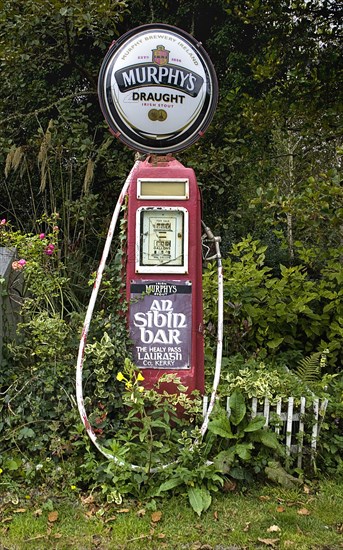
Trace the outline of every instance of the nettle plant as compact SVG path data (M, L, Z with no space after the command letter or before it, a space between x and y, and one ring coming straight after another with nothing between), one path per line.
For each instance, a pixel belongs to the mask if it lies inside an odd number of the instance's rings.
M260 473L266 467L271 456L283 456L283 451L275 433L265 428L265 419L264 415L258 415L253 418L249 416L244 395L238 391L234 391L230 398L230 415L222 408L218 408L208 427L210 433L218 436L219 440L215 443L219 452L213 459L216 469L223 474L227 474L236 479L252 479L252 473Z

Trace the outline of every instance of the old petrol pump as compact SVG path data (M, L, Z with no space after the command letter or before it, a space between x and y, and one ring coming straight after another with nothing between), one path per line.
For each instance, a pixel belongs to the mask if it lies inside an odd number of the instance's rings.
M164 372L177 373L183 384L191 391L197 389L204 393L202 303L201 206L200 195L194 172L173 158L163 160L147 158L146 162L141 162L133 177L128 196L126 284L129 307L129 322L135 365L144 370L145 386L152 387Z
M213 116L217 100L217 82L213 67L201 44L185 32L167 25L143 25L129 32L112 45L104 60L99 77L99 94L101 107L112 132L122 141L134 149L149 155L144 162L140 161L132 176L128 194L126 285L129 308L129 324L135 365L144 370L145 386L152 387L164 372L176 372L190 393L193 389L204 390L204 365L202 311L202 285L201 204L200 195L194 171L186 167L169 155L191 145L203 134Z
M147 155L145 159L136 161L122 189L112 219L85 320L79 351L76 382L79 411L87 432L96 445L96 437L88 421L83 402L82 387L82 364L89 325L103 271L122 204L127 196L127 220L126 293L129 306L128 322L133 345L134 363L143 370L145 387L153 387L163 373L176 373L190 392L195 389L204 392L204 364L202 310L202 245L201 198L194 171L182 165L171 155L193 145L204 133L211 121L217 104L218 88L215 71L208 56L200 42L183 30L164 24L148 24L129 31L112 44L103 61L99 75L98 91L101 109L113 135L138 153Z

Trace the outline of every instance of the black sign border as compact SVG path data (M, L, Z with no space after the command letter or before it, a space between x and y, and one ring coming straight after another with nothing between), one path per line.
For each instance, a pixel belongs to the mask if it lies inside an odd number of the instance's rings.
M162 24L146 24L135 28L122 35L118 40L113 43L105 56L99 73L98 84L98 94L101 109L105 119L115 137L134 150L144 153L166 154L183 150L194 144L205 132L212 120L218 101L218 83L216 74L210 58L200 42L185 31L174 26L160 23ZM113 103L111 91L105 76L109 66L113 63L113 59L118 49L122 47L125 42L136 35L145 31L158 32L164 30L177 34L189 43L196 51L202 63L206 76L206 99L195 123L185 132L173 138L155 140L143 135L141 137L142 143L137 143L137 137L117 114L116 108ZM108 110L107 103L111 106Z

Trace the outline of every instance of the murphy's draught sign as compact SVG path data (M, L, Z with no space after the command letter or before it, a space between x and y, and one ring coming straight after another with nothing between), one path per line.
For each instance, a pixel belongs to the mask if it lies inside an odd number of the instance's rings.
M144 25L128 32L112 45L104 59L100 72L98 88L101 108L111 130L121 141L138 151L152 153L167 153L184 149L193 144L204 132L212 120L217 101L218 90L215 72L208 56L200 44L186 32L164 24L157 25Z

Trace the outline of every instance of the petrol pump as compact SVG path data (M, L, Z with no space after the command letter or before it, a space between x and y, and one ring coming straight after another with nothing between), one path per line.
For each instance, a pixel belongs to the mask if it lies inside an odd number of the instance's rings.
M102 453L109 458L117 459L99 444L87 417L82 393L82 369L89 326L113 236L122 205L127 197L127 218L126 295L129 306L128 323L132 341L134 362L143 372L146 388L154 387L164 373L175 373L191 393L194 389L204 392L204 367L202 301L202 243L201 198L194 171L183 165L171 155L192 146L204 133L213 118L218 98L218 86L215 72L209 57L199 41L185 31L166 24L159 23L140 26L124 34L110 46L99 72L98 91L100 106L111 133L120 141L138 153L147 155L145 160L137 160L125 182L115 207L82 330L76 373L76 392L80 416L90 438ZM206 430L209 416L215 401L216 388L219 382L222 339L218 328L218 341L216 365L212 395L201 430L202 435ZM218 315L222 301L222 279L219 247L216 241L218 265Z
M201 199L194 171L185 167L173 157L165 158L148 157L145 161L140 163L133 176L128 195L126 280L127 298L129 305L129 321L130 333L133 344L133 361L143 372L145 387L153 387L164 373L176 373L190 393L196 389L204 393L204 367L202 307Z
M178 162L171 154L188 147L201 137L212 119L216 105L218 92L215 72L207 54L200 43L184 31L164 24L142 26L128 32L112 45L105 57L99 74L99 96L101 108L112 133L121 141L137 151L148 155L145 161L139 161L132 175L128 191L126 282L126 293L129 306L129 326L133 347L134 363L144 371L145 387L153 387L163 373L176 373L190 393L195 389L204 391L204 364L202 310L202 284L201 199L194 171Z

